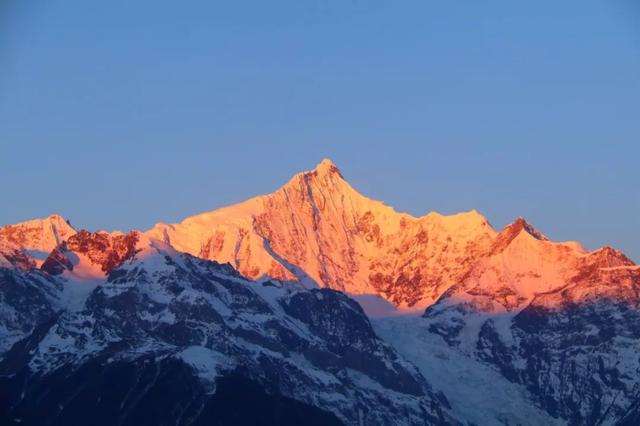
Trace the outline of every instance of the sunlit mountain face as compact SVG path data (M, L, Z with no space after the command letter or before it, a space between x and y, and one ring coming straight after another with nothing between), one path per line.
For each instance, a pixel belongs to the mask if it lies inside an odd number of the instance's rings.
M477 210L447 216L432 212L417 218L365 197L354 189L331 160L323 160L315 169L298 174L277 191L235 205L190 217L177 224L158 224L148 231L114 232L77 230L59 215L0 227L0 419L2 424L321 424L634 425L640 421L640 267L610 246L589 252L576 242L554 242L522 218L497 231Z

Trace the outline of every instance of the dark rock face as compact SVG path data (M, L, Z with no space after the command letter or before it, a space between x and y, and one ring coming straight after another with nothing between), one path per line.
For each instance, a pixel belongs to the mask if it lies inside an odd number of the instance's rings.
M40 268L53 275L61 274L65 270L73 270L73 260L76 253L87 256L92 264L99 265L102 271L108 274L114 269L135 255L135 247L140 235L136 232L131 232L125 235L113 235L101 232L91 233L85 230L81 230L57 246L49 255Z
M190 366L178 360L168 359L159 360L149 355L129 362L109 362L104 356L93 359L76 369L65 367L45 376L32 376L25 371L10 377L0 378L0 423L4 425L41 425L45 419L48 425L66 425L85 424L110 426L114 424L127 425L262 425L267 426L308 424L313 425L343 425L335 415L317 408L280 395L267 392L262 385L247 378L240 372L232 372L216 379L216 392L210 395L194 375Z
M478 357L484 361L491 363L497 366L502 374L510 381L515 381L517 378L517 372L512 366L514 361L514 357L510 348L502 342L498 333L496 332L493 320L487 320L481 327L477 342L477 351Z
M41 269L52 275L60 275L66 270L73 271L73 263L70 258L73 254L69 252L66 242L60 245L50 253L41 266Z
M34 271L30 273L17 269L0 268L0 327L3 331L0 341L0 356L16 342L33 331L35 327L50 320L56 313L55 303L62 286L45 274Z
M640 424L640 397L631 404L624 415L617 424L617 426L634 426Z
M84 230L79 232L68 239L68 246L70 250L85 254L90 258L92 262L101 265L103 272L108 273L135 254L135 247L139 237L138 232L131 232L125 235L112 235L105 233L90 233Z
M513 331L518 343L518 358L526 360L526 366L516 379L527 386L542 407L551 413L568 419L570 424L590 424L613 423L621 419L632 403L640 384L640 364L638 354L640 347L640 312L637 307L624 302L604 300L546 312L535 305L526 309L515 318Z
M85 285L41 270L23 274L23 280L35 276L51 281L52 297L35 290L32 304L41 303L48 309L29 318L32 325L22 330L21 338L2 354L0 365L0 419L34 425L43 420L49 424L193 424L382 424L458 424L446 411L446 399L433 393L416 369L376 336L359 305L341 293L328 290L305 290L294 284L275 282L260 284L244 279L231 267L181 254L160 243L144 248L113 270L81 300L65 306L64 287ZM75 252L93 253L94 245L104 240L79 233L80 242L68 242ZM12 300L11 284L0 288L2 298Z
M376 337L366 316L358 304L341 293L331 289L322 289L293 295L282 303L286 312L305 323L312 332L321 336L329 343L327 348L330 352L316 362L343 368L348 367L373 377L389 388L405 393L422 396L425 387L416 371L407 371L405 367L398 363L397 355ZM380 363L384 360L393 362L391 370Z
M28 256L24 253L18 250L5 250L4 253L0 253L8 260L8 262L16 268L21 270L26 271L30 270L36 267L35 261Z

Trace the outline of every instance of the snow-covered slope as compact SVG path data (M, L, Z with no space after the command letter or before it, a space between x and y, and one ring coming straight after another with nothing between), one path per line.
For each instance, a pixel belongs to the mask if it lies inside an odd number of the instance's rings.
M475 211L446 216L433 212L419 218L398 212L380 202L366 198L349 185L335 165L330 160L324 160L314 170L296 175L285 185L274 193L248 200L237 205L194 216L174 225L158 224L146 234L169 243L178 250L203 258L232 263L244 276L255 278L266 276L310 282L356 295L377 295L401 309L417 311L425 309L454 284L474 282L479 291L500 291L515 305L531 298L534 293L551 289L563 283L565 277L574 273L578 259L586 254L586 250L576 242L553 243L521 218L499 233L494 230L485 217ZM496 276L502 264L508 265L508 272L518 277L518 289L512 288L510 276Z
M58 245L76 232L69 222L59 215L54 214L44 219L37 219L0 227L0 266L16 266L25 269L39 267L51 251Z
M82 232L60 245L49 258L44 271L0 268L0 299L3 312L15 311L24 327L20 330L4 331L0 341L14 343L9 351L6 344L0 356L0 394L9 396L0 398L0 420L34 424L45 419L51 423L67 421L87 409L86 422L117 416L125 424L134 423L138 400L150 397L147 392L169 392L172 386L157 389L158 376L172 375L175 368L195 378L190 390L199 389L196 397L189 393L165 402L173 407L165 424L198 424L216 392L219 377L239 376L257 383L269 395L277 395L331 413L344 424L457 424L447 411L447 399L434 393L417 369L376 336L360 306L343 294L329 289L305 289L295 283L270 280L259 283L245 279L229 265L224 265L179 253L167 244L135 234L123 236L121 242L105 235ZM106 370L118 376L129 370L146 371L134 385L140 392L132 396L129 389L101 385ZM42 402L35 414L28 409L35 399ZM90 397L79 389L97 389ZM44 388L59 390L41 395ZM116 253L126 254L111 262ZM115 400L105 407L104 399ZM122 244L125 238L135 245Z
M282 279L296 279L353 294L377 295L404 309L420 310L432 303L438 296L459 279L476 256L489 247L495 232L484 217L475 211L449 216L432 213L420 218L397 212L380 202L366 198L349 185L335 165L330 160L324 160L314 170L296 175L284 186L272 194L258 197L233 206L194 216L174 225L158 224L146 235L163 240L177 249L202 258L232 263L244 276L255 278L266 276Z
M374 319L373 324L376 332L419 368L422 374L427 377L435 390L444 393L451 405L451 410L460 418L472 424L487 426L496 425L527 425L531 426L546 425L564 425L565 421L555 418L532 402L534 397L524 386L507 380L491 366L470 357L451 346L437 334L429 330L430 323L419 316L408 315Z

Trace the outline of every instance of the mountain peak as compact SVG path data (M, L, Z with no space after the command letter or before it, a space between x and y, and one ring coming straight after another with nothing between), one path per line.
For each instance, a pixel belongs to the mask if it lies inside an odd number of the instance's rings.
M340 171L333 161L325 157L312 171L320 175L325 175L336 174L342 177L342 175Z
M57 223L61 224L64 223L70 226L70 221L60 214L54 213L48 216L45 220L50 222Z
M282 190L287 190L302 191L309 195L320 187L325 193L334 193L343 191L349 186L337 166L329 159L323 159L315 168L298 173L293 176L287 184L271 195L275 194Z
M11 263L27 269L40 265L54 248L77 232L61 215L53 214L43 219L35 219L8 225L0 227L0 253L3 257L14 259Z
M57 214L53 214L43 219L35 219L8 225L0 227L0 239L13 243L22 249L37 249L47 251L52 250L55 246L77 232L70 224L68 220Z
M518 216L516 220L502 229L497 236L494 242L492 253L498 253L502 251L519 235L524 232L534 239L542 241L550 241L547 237L538 231L521 216Z
M512 224L508 225L505 229L509 229L509 233L515 236L519 234L522 231L524 231L533 237L538 240L545 241L549 240L546 236L537 230L521 216L518 217Z

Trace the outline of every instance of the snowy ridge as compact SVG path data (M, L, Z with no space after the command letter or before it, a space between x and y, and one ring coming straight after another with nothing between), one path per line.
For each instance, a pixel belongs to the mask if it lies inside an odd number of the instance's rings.
M84 254L74 267L53 276L45 272L4 269L6 273L21 277L40 276L51 281L51 297L36 292L35 304L41 304L43 313L12 347L1 355L0 376L28 377L23 397L14 402L16 407L23 405L42 380L51 380L63 371L81 369L96 363L131 365L149 357L157 363L177 360L186 364L201 384L205 395L215 395L217 378L241 369L243 375L271 387L275 392L333 413L346 424L379 424L393 422L410 425L458 423L447 412L443 397L434 395L418 371L375 335L359 305L339 292L323 289L305 290L295 283L268 281L259 283L247 280L231 267L181 254L164 242L151 239L138 242L135 255L106 273L100 269L88 278L77 274L80 265L92 262ZM26 317L31 310L18 303L8 303ZM57 309L66 300L74 301L61 311ZM394 411L402 408L402 419L396 419ZM12 337L4 333L3 339L19 337L16 331ZM72 299L67 295L74 287ZM7 290L3 284L0 295Z

